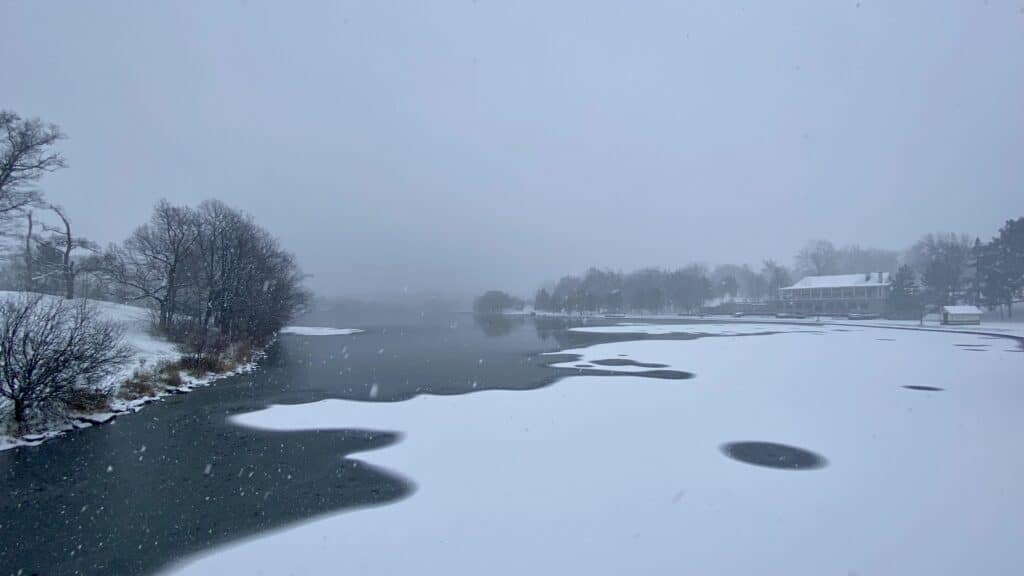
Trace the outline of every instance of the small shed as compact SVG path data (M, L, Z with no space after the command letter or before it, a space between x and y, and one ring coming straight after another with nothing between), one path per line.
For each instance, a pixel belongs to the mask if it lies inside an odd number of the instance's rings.
M941 323L948 325L980 325L982 312L978 307L969 305L956 305L954 306L943 306L941 316Z

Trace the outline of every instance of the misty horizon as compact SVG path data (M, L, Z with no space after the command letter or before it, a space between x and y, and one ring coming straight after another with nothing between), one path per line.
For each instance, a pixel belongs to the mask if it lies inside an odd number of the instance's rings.
M48 198L67 207L81 233L103 244L123 241L159 198L190 206L213 196L251 214L295 253L312 289L325 296L424 293L466 296L495 287L528 297L537 288L593 266L627 272L648 266L673 268L692 263L760 265L768 257L786 265L811 238L902 251L927 232L952 232L990 239L1008 216L1023 213L1024 79L1019 71L1024 14L1011 2L938 7L924 3L745 7L605 4L510 7L481 1L425 7L344 4L293 6L240 2L221 4L10 3L0 52L19 55L0 70L0 99L5 107L57 124L70 137L59 145L70 166L42 183Z

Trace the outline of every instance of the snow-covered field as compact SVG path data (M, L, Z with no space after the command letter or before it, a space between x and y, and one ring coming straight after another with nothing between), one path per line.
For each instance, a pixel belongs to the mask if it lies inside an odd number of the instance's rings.
M402 431L405 439L391 447L362 455L362 460L410 478L418 487L412 497L394 504L330 516L219 549L171 569L180 574L412 574L1019 574L1024 561L1024 456L1021 452L1024 356L1017 341L975 335L862 328L772 326L778 334L609 343L568 351L582 358L564 365L613 358L660 364L697 374L690 380L664 380L627 376L572 376L543 389L526 392L488 391L459 396L420 397L400 403L365 403L337 400L271 408L235 417L237 425L272 430L352 428ZM725 457L720 446L737 440L785 443L821 454L828 464L816 470L784 470L750 465ZM626 373L639 369L628 365L605 368ZM918 391L902 386L929 386L941 391Z

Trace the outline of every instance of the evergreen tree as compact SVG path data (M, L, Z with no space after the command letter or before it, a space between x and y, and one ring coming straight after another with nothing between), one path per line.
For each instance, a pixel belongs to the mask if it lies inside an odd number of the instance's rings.
M551 310L551 297L546 289L542 288L536 293L534 301L534 308L537 310L546 311Z
M1006 278L1002 266L1001 248L999 238L994 238L990 243L976 243L975 250L976 281L980 304L990 309L994 309L1005 304L1008 298Z
M918 316L921 310L921 300L918 287L916 274L909 265L904 264L898 268L897 272L892 276L890 290L890 299L891 313L897 318L912 318Z
M1024 302L1024 216L1013 220L1008 220L1000 230L999 235L990 242L986 251L985 271L986 277L984 284L986 302L991 306L1004 305L1008 314L1012 318L1013 304Z

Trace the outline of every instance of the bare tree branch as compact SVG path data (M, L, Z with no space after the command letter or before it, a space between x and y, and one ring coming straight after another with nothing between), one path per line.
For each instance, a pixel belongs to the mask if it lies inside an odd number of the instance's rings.
M45 174L67 166L65 160L61 154L52 150L57 141L65 137L56 125L43 123L40 119L23 119L13 112L0 110L0 219L8 219L11 215L39 202L41 197L34 184Z

